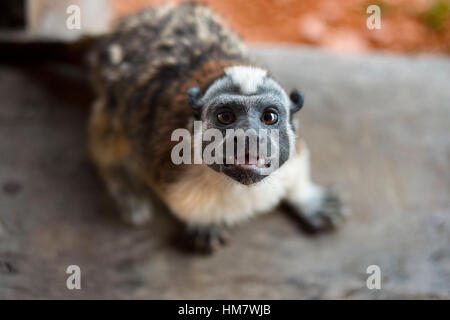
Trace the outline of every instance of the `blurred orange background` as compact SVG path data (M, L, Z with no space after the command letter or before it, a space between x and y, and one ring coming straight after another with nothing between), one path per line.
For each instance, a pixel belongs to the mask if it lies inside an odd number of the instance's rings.
M240 33L246 41L256 43L266 42L277 43L304 43L323 47L330 50L337 51L364 52L372 49L401 52L423 52L450 53L450 0L289 0L205 0L197 2L207 3L224 17L232 27ZM147 6L168 2L161 0L111 0L113 4L114 11L116 16L122 16ZM366 26L366 20L371 15L366 13L366 8L372 4L380 5L381 11L381 20L382 28L378 30L369 30ZM171 2L181 2L184 0L176 0Z

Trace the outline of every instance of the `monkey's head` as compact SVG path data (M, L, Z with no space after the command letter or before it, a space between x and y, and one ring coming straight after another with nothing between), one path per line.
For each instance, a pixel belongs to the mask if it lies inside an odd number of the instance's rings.
M266 70L249 66L234 66L226 68L224 76L217 79L202 93L197 86L188 90L188 100L197 120L202 120L202 152L203 160L213 169L226 175L243 184L249 185L259 182L285 163L294 152L295 144L295 134L292 122L292 115L303 107L303 96L299 91L295 90L288 96L282 87L267 74Z

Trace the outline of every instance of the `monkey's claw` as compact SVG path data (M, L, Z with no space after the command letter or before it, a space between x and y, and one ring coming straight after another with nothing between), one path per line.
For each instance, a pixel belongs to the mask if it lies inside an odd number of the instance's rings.
M330 190L327 190L324 195L323 201L319 209L315 212L307 215L305 214L301 214L300 217L305 225L309 230L313 232L326 231L334 229L342 223L345 217L343 213L343 206L341 201L338 195Z
M187 229L187 236L184 244L185 248L191 251L203 254L211 254L221 246L225 245L229 241L229 236L227 232L222 228L218 227L196 228L198 227L193 228L191 227Z
M304 230L310 233L316 233L324 231L331 231L340 225L344 221L346 214L344 214L344 207L338 195L334 192L330 190L326 190L323 195L320 205L317 209L313 210L308 206L301 205L297 205L290 203L285 203L285 208L296 216L299 223Z

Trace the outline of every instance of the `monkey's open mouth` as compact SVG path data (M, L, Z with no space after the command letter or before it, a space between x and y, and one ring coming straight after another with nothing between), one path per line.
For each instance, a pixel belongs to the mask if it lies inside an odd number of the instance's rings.
M271 161L268 159L258 157L260 156L252 157L247 153L245 155L245 159L241 159L241 162L236 155L232 160L232 164L229 160L227 164L227 162L225 158L224 160L224 166L227 167L234 166L247 170L254 170L270 168L271 166Z

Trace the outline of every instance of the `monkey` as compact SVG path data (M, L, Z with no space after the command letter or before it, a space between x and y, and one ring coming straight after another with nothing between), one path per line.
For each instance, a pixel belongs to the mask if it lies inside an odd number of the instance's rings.
M316 231L333 229L343 220L342 205L337 194L311 181L308 147L300 134L297 113L304 105L304 95L298 90L287 93L267 69L251 59L241 38L206 4L182 3L148 8L121 20L113 31L98 41L89 54L90 75L97 97L92 108L88 126L88 150L91 158L124 219L137 226L148 224L155 210L155 196L163 202L171 214L184 224L193 248L200 252L211 253L226 242L229 228L282 204L311 229ZM203 125L202 133L211 128L227 136L227 130L265 131L278 133L278 139L265 138L257 133L244 137L242 148L244 156L243 163L232 157L223 163L175 164L171 157L173 149L179 141L173 141L171 133L181 128L189 131L195 141L193 127L197 120ZM263 169L270 169L273 159L255 153L250 147L250 136L270 150L277 150L277 163L268 174L262 174ZM235 136L226 149L236 151L238 143ZM201 142L200 150L205 150L206 144Z

